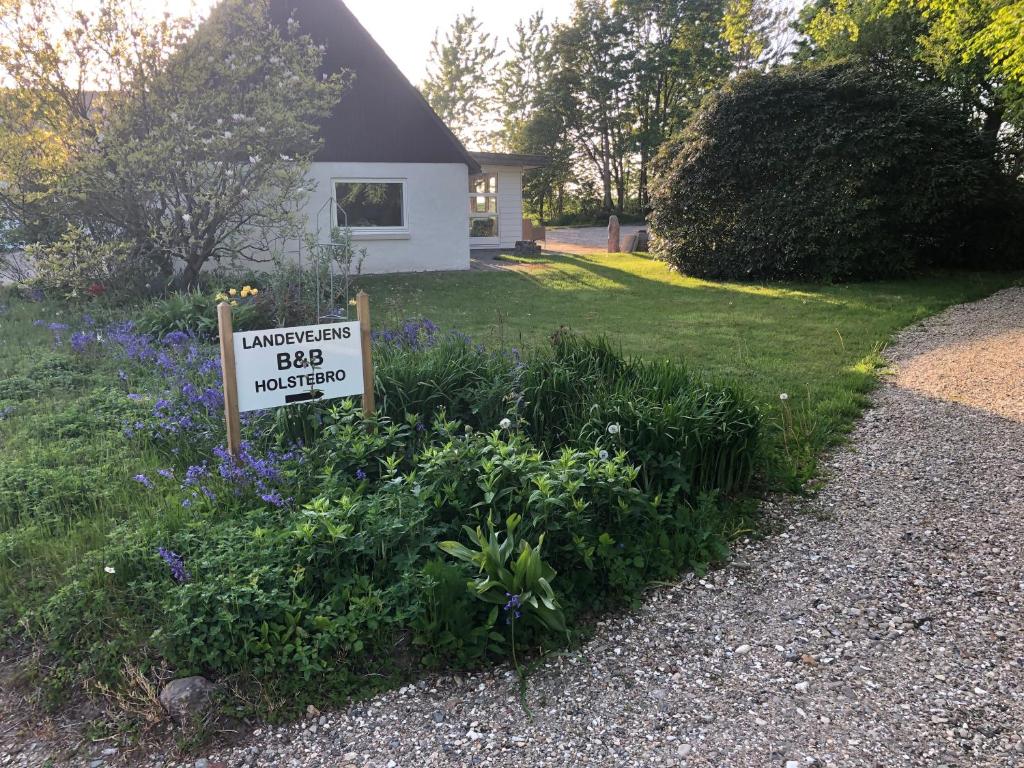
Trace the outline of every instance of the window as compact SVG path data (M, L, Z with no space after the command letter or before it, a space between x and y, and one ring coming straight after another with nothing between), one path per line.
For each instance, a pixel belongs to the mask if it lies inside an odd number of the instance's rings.
M496 238L498 235L498 223L496 215L486 217L475 217L471 218L470 231L470 236L479 238L486 237L492 237Z
M336 222L338 226L347 226L353 229L400 229L405 227L404 192L404 181L350 180L335 182Z
M498 217L497 178L496 174L484 174L469 177L470 237L475 238L498 238Z

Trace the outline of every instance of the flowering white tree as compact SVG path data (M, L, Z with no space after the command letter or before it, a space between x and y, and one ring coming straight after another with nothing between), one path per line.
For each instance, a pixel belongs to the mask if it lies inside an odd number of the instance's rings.
M198 29L187 20L165 18L154 26L130 12L124 0L105 0L95 16L78 14L61 38L53 39L54 0L7 0L19 8L6 15L0 66L31 104L37 123L62 137L63 159L44 194L49 217L86 227L94 236L129 241L135 254L168 278L179 268L183 284L192 284L205 264L225 258L267 259L273 241L298 233L298 204L306 191L308 161L319 145L318 124L340 99L345 79L343 73L320 74L323 51L290 20L285 29L271 22L266 0L225 0ZM8 145L0 125L0 146Z

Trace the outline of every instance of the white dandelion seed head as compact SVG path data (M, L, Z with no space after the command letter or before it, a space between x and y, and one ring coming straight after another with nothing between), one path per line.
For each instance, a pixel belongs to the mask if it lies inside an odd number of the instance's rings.
M110 566L105 566L103 570L108 574L112 574L111 575L116 573L116 569L114 567Z
M789 399L789 395L786 393L780 393L779 398L782 401L786 401Z
M608 460L609 456L609 452L606 450L601 450L599 453L599 460L604 461Z
M607 430L610 435L616 435L620 433L620 425L617 423L612 423L608 425Z
M499 427L504 430L506 430L510 428L512 424L511 420L507 418L503 418L499 423Z

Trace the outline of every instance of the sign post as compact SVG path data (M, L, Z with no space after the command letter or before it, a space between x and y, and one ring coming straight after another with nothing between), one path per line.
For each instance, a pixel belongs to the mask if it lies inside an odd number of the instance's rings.
M361 395L364 415L371 416L375 410L369 298L362 290L357 297L357 321L233 333L230 303L222 302L218 305L218 316L228 450L231 456L237 458L240 450L240 412L281 407L293 404Z
M360 338L361 344L363 388L362 403L364 417L370 417L375 411L374 386L375 376L371 353L372 339L369 303L369 297L364 291L360 291L356 296L357 310L357 318L360 325Z
M240 421L232 321L231 306L228 302L220 302L217 307L224 397L225 416L227 435L227 448L230 456L237 459L240 451Z

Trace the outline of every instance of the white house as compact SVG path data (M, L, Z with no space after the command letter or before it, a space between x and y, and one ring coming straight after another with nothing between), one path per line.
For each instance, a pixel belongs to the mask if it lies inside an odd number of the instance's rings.
M309 228L326 240L332 226L349 226L355 245L366 250L364 273L469 269L471 249L509 249L522 237L522 179L524 170L543 164L543 157L468 152L341 0L270 0L271 14L276 24L285 24L290 14L298 21L300 29L325 47L324 66L327 71L348 70L355 78L328 119L320 126L323 145L310 170L315 189L306 206Z

